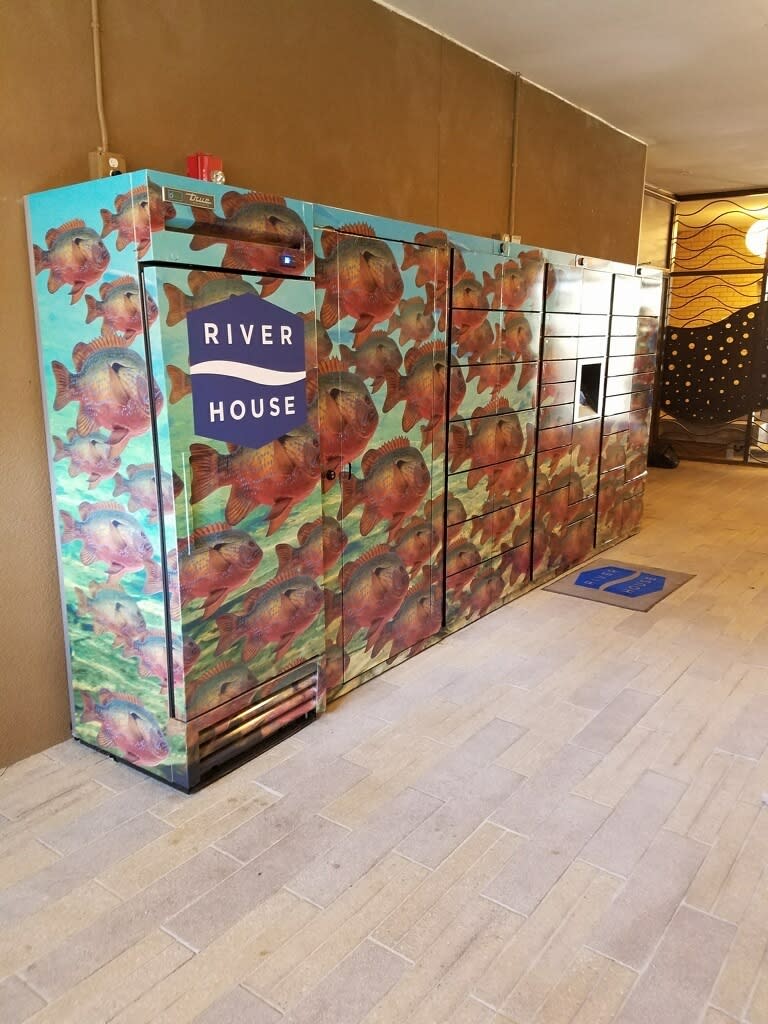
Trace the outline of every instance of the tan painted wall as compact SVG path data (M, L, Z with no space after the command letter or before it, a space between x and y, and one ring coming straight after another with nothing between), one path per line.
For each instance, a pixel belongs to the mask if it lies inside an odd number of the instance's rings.
M512 75L368 0L131 0L101 0L106 104L111 147L125 155L131 168L150 167L184 173L186 153L199 149L224 155L228 181L303 198L483 234L508 231L514 92ZM88 153L99 141L94 99L89 0L0 0L0 131L5 153L0 165L0 306L2 310L4 372L0 377L0 623L0 765L44 748L68 734L65 667L22 204L22 194L85 179ZM556 99L545 103L547 117L540 121L536 90L526 87L521 114L520 171L517 190L518 227L528 241L619 258L635 258L644 161L627 149L624 137ZM612 183L607 205L601 209L586 150L598 164L613 162L625 171L617 180L601 166L596 173L601 185ZM556 132L566 127L567 143L559 146ZM575 160L576 174L564 173Z
M514 232L527 241L572 252L632 263L636 260L643 198L646 146L523 79L518 108L517 169Z
M673 204L666 200L645 192L643 204L638 253L638 263L664 268L669 264L668 250L672 225Z

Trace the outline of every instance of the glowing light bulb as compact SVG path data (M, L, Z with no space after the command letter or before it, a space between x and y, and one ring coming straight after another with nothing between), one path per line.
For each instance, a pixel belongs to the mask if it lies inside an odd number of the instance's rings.
M766 250L768 246L768 220L757 220L747 231L745 237L745 243L748 250L757 256L765 258L766 254Z

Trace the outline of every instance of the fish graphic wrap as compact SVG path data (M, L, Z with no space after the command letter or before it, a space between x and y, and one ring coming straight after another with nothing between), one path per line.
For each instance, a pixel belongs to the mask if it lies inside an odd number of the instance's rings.
M90 323L103 316L104 325L124 335L126 342L130 342L138 334L143 333L142 308L139 286L134 277L126 276L111 282L102 283L99 290L100 301L86 293L85 300L88 311L85 323ZM158 318L158 308L151 296L147 294L144 305L149 327Z
M82 719L83 723L95 722L100 724L100 731L96 741L102 746L117 750L121 755L134 764L145 767L156 765L165 759L169 751L168 743L156 718L144 708L139 700L132 695L111 692L102 688L96 701L90 693L80 692L83 705Z
M46 249L33 244L34 274L49 270L48 291L54 293L64 285L71 284L70 299L73 304L79 300L86 288L99 280L109 264L110 255L106 247L94 230L86 226L83 220L75 219L47 231L45 235Z
M71 402L78 402L80 407L75 426L77 433L82 436L91 435L98 426L109 431L108 443L113 447L115 453L121 451L130 439L145 433L150 428L150 389L145 361L129 347L130 343L123 337L105 328L101 336L90 342L75 345L72 354L75 369L72 373L63 363L54 360L51 365L56 386L53 408L58 411ZM155 384L153 395L156 410L162 406L162 395Z

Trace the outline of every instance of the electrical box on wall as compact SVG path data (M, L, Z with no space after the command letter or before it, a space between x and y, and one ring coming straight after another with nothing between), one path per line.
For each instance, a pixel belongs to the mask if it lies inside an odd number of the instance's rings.
M120 154L99 150L89 152L88 156L89 166L89 178L94 179L112 176L124 173L126 170L126 162L124 156Z

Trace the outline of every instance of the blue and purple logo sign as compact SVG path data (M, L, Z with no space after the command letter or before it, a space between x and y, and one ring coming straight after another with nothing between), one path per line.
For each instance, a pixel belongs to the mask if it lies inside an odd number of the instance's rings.
M190 372L195 430L198 435L252 448L261 447L305 422L307 417L304 321L299 317L253 294L238 295L187 314Z

